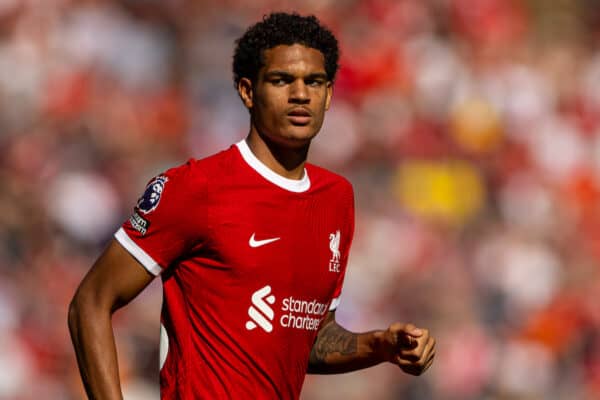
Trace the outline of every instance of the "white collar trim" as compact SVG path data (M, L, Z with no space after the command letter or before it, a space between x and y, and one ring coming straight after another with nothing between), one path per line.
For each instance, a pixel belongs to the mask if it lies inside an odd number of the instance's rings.
M310 180L305 168L303 176L300 180L286 178L273 171L263 163L253 154L245 140L240 140L236 145L246 163L264 178L274 184L289 191L298 193L307 191L310 187Z

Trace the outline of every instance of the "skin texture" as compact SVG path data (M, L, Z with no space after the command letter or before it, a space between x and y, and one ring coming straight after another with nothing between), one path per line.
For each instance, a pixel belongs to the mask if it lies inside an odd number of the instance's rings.
M329 374L349 372L369 367L384 362L395 364L405 372L417 376L422 374L432 365L435 355L435 341L426 329L419 329L411 324L394 323L385 330L379 330L362 333L354 333L347 330L335 322L335 312L329 312L320 329L309 358L308 372L316 374Z
M332 95L332 82L328 81L324 65L324 56L317 50L297 44L290 46L277 46L264 52L265 65L260 70L255 84L246 78L239 79L238 92L244 104L251 113L251 128L247 140L249 146L255 155L272 170L289 179L301 179L310 142L318 133L322 125L326 111L329 107ZM294 118L293 113L307 113L306 121L300 121Z
M139 294L154 278L117 242L113 240L92 267L79 286L70 304L68 318L70 334L76 352L78 364L87 395L91 399L122 399L116 350L111 320L112 314L119 308L125 305Z
M310 141L319 133L332 96L332 82L328 81L325 72L323 55L317 50L297 44L290 46L277 46L264 52L265 66L261 68L255 83L243 77L238 84L238 93L250 113L251 128L246 141L255 156L271 169L283 176L292 179L302 178ZM114 239L84 278L70 304L68 322L84 386L90 399L122 399L115 343L111 320L113 313L136 297L154 278ZM351 333L336 323L335 312L330 312L323 321L312 349L307 369L309 373L338 373L356 370L384 362L392 362L409 374L420 375L432 364L435 353L435 341L426 329L418 329L410 324L393 323L387 329L361 333Z

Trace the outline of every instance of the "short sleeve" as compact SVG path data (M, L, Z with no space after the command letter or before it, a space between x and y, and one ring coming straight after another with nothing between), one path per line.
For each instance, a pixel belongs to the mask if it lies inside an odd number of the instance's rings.
M147 185L143 194L138 200L131 216L115 234L116 240L152 274L158 275L175 261L185 256L202 240L202 228L206 226L206 190L201 178L198 173L194 173L192 161L186 164L169 170L151 179Z
M340 297L342 292L344 280L348 263L349 256L354 234L355 215L354 202L354 195L352 187L348 182L348 189L345 194L342 204L346 204L345 211L346 211L344 225L345 228L340 236L340 271L330 306L329 311L333 311L336 310L340 303Z

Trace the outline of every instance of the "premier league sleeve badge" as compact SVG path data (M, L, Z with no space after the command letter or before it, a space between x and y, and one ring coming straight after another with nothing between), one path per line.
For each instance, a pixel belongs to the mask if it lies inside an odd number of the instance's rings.
M169 179L165 176L161 175L154 178L147 186L143 195L138 200L136 208L140 211L145 214L149 213L156 209L159 203L167 181Z

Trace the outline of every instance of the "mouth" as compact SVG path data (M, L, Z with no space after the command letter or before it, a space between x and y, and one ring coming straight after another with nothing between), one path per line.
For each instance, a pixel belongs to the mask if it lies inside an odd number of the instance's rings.
M312 118L311 113L307 110L303 108L297 108L293 109L287 113L288 120L294 125L298 125L303 126L309 124Z

